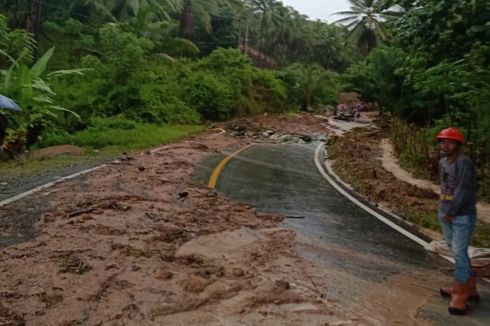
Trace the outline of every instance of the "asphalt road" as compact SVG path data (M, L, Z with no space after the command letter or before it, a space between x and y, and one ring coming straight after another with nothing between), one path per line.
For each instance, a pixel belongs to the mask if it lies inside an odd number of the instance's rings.
M234 200L250 204L260 211L282 213L285 217L285 226L296 231L298 252L306 259L366 282L374 284L381 283L394 276L408 274L423 282L424 276L431 272L432 277L440 266L450 266L439 257L428 253L419 245L389 227L353 204L333 189L317 170L313 160L316 144L282 144L280 145L255 145L240 153L226 164L217 179L216 189ZM470 316L458 318L447 315L447 301L441 299L435 290L434 294L418 312L437 325L471 325L490 325L490 305L485 301L473 310ZM207 158L197 166L194 177L206 184L215 167L227 155L216 155ZM334 290L340 299L350 300L360 295L362 290L355 286L336 282ZM488 285L480 289L484 299L490 297ZM448 276L440 273L436 276L442 283Z

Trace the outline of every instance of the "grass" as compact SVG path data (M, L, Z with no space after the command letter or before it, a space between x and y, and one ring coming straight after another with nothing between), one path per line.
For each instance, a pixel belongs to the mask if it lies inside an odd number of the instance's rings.
M407 208L405 207L404 213L403 215L406 220L431 230L439 231L440 228L436 210L429 212L422 210L418 210Z
M140 124L135 127L130 129L105 128L101 129L90 129L71 135L65 135L61 136L57 135L49 136L43 142L47 145L71 144L85 149L84 154L79 156L60 156L38 159L0 162L0 180L6 177L19 177L29 175L34 175L53 170L100 161L101 162L106 161L116 156L122 152L129 152L154 147L172 142L193 134L204 131L204 126L188 125L159 125Z
M170 126L160 126L145 124L129 130L119 130L115 129L107 130L98 130L94 131L90 130L81 132L74 136L74 144L82 147L111 149L120 150L134 150L157 146L163 144L178 140L186 136L203 131L203 126L188 126L184 125Z
M104 161L109 159L116 154L113 152L104 152L99 153L89 152L81 156L61 156L42 159L28 160L20 160L4 162L0 162L0 181L5 177L19 177L29 175L34 175L41 174L48 171L79 165L87 164L96 160Z
M477 224L472 241L472 242L475 246L479 246L487 248L490 248L490 224L484 223L478 220Z
M89 149L108 150L135 150L152 147L171 142L179 139L188 135L201 132L204 128L203 126L189 125L164 125L142 124L136 124L128 128L105 127L90 128L72 135L68 134L56 135L48 135L41 143L46 146L65 144L70 144Z

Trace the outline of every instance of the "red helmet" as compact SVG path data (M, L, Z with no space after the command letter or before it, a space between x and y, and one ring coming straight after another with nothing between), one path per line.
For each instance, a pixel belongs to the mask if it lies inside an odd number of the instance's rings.
M457 141L461 143L465 143L465 139L464 134L457 128L451 127L438 132L440 133L436 136L437 140L448 139Z

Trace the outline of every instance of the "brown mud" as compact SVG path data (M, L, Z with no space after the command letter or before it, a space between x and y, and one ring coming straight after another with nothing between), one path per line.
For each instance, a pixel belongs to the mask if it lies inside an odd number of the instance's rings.
M317 133L331 133L325 119L306 114L294 116L264 116L211 127L210 132L168 145L153 153L149 151L134 155L84 177L58 184L54 187L1 208L2 220L30 218L37 221L34 233L21 234L20 243L0 249L0 325L342 325L429 324L416 313L424 299L434 294L423 287L416 295L409 277L389 281L406 284L397 293L387 292L394 284L369 285L354 277L313 265L298 257L294 247L295 233L281 227L282 216L258 213L251 207L230 201L220 194L192 181L191 175L195 164L206 156L253 142L270 141L270 131L281 131L305 136ZM371 291L383 294L375 304L366 295L347 302L339 300L333 290L336 284L357 284L361 288L371 286ZM17 236L14 227L9 230L2 228L2 234ZM393 303L393 296L405 297L398 303ZM424 191L406 187L406 192Z

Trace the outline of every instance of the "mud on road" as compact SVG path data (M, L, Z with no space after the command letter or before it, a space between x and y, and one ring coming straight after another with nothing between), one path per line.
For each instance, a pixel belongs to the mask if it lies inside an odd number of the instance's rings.
M191 181L193 165L207 155L231 146L240 146L251 140L245 135L239 135L242 140L216 131L198 138L191 138L168 146L153 154L146 152L83 177L71 180L1 208L2 219L10 228L2 228L3 238L14 237L19 244L6 247L0 251L0 324L5 325L140 325L149 324L162 325L238 323L242 320L263 324L278 322L299 323L309 315L308 320L336 321L350 317L332 313L335 303L329 303L311 283L303 281L301 263L291 247L292 232L278 227L281 216L256 213L252 207L230 202L215 192ZM34 229L26 228L30 221L37 221ZM24 225L16 225L12 220L23 221ZM238 131L237 126L230 126L231 130Z
M324 121L305 114L300 117L262 117L261 121L243 120L224 126L218 126L202 136L194 137L169 145L154 153L144 152L80 178L74 179L1 208L1 220L12 227L0 229L4 238L17 237L18 243L0 250L0 325L334 325L347 324L370 325L375 318L365 311L361 313L353 306L335 299L329 292L329 280L325 271L298 257L293 246L294 232L280 227L282 216L257 213L252 207L231 202L221 195L192 181L191 176L195 164L208 155L228 149L238 148L253 141L266 141L268 131L279 130L301 134L327 133ZM16 228L13 220L36 221L35 228ZM403 321L409 324L425 324L416 315L416 306L409 306L413 318Z

